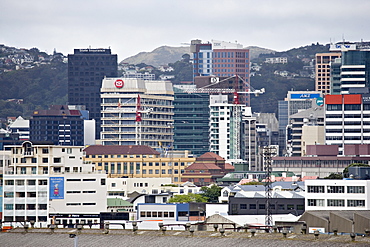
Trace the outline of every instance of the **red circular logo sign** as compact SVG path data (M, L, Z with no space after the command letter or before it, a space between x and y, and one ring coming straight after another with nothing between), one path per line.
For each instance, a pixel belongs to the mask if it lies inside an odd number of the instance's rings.
M124 81L120 79L117 79L114 84L117 88L122 88L124 85Z

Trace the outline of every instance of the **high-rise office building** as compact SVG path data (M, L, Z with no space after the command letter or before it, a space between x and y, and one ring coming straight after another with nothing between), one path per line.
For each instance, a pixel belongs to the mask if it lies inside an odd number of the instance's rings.
M205 93L187 93L182 90L179 85L174 85L174 150L190 150L195 156L199 156L209 151L209 94Z
M362 88L369 87L370 83L370 50L357 50L355 51L344 51L342 52L340 80L341 80L341 94L346 94L351 93L350 90L353 89L357 90Z
M153 81L129 78L104 78L101 91L102 107L102 131L101 133L103 145L146 145L155 149L168 148L173 148L173 105L174 95L172 83L168 81Z
M325 114L325 132L326 139L325 144L330 145L339 145L339 152L341 156L343 153L344 144L370 144L370 95L368 94L360 95L362 94L351 94L349 95L325 95L325 102L326 109Z
M287 127L290 123L290 116L299 112L313 107L317 107L316 100L322 97L322 93L318 91L289 91L284 101L279 101L278 113L279 127L279 156L285 156L286 154L287 140L291 139L289 131L288 131Z
M117 77L117 54L111 54L111 49L75 49L73 54L68 54L68 103L72 105L85 105L90 114L90 118L96 120L96 139L100 139L101 125L101 108L100 89L102 85L102 81L104 77Z
M249 73L249 49L243 49L242 44L220 41L212 40L212 42L204 43L200 40L192 40L190 50L193 54L193 73L194 79L198 76L208 76L223 77L225 78L237 75L242 78L244 82L240 86L240 91L246 91L250 88ZM238 96L240 103L250 105L250 95L248 94Z
M322 92L324 94L330 94L331 89L330 84L330 78L331 65L334 60L341 57L341 53L339 52L334 52L330 53L317 53L316 56L316 65L315 70L316 68L315 86L315 90L318 91Z

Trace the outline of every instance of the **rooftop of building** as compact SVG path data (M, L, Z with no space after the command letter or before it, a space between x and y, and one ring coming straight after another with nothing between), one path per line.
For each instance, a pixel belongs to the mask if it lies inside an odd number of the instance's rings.
M159 155L160 153L156 151L152 148L148 146L144 145L91 145L84 149L86 155L114 155L121 154L126 155L124 154L131 155Z
M78 246L122 246L123 244L127 246L144 246L148 244L152 246L160 246L164 247L169 246L205 246L244 246L248 245L257 246L298 246L302 247L309 246L347 246L355 244L357 246L369 246L370 242L370 238L363 238L357 237L356 242L352 242L349 235L337 236L322 234L317 241L312 234L294 234L288 233L287 238L283 238L282 233L264 233L258 230L253 238L250 232L246 233L242 231L238 232L234 232L230 230L226 231L223 238L219 232L207 231L196 231L192 234L187 231L177 231L168 229L164 235L159 229L148 231L140 230L140 223L139 228L136 234L131 230L110 230L108 234L104 234L102 230L91 230L85 229L78 235L75 229L57 229L54 234L51 234L49 229L30 229L27 234L20 228L7 232L0 233L1 243L5 246L73 246L75 239L70 237L70 233L78 236Z

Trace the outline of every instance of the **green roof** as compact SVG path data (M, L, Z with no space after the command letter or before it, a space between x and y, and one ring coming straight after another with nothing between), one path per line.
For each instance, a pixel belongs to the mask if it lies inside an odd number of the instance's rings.
M120 198L107 198L107 205L108 207L119 206L133 206L133 204L127 201Z

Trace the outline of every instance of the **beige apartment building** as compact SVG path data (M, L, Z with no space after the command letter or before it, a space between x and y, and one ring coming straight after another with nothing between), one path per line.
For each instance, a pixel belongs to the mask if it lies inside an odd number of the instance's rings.
M316 56L316 65L315 69L316 73L315 86L315 90L318 91L322 92L324 94L330 94L330 70L331 62L333 62L336 58L340 58L341 57L341 53L340 52L334 53L336 52L333 52L329 53L317 53Z
M84 149L84 161L94 163L96 171L105 170L109 177L113 178L117 177L140 178L162 178L169 177L172 179L172 183L181 183L181 178L186 168L194 162L195 158L187 151L174 151L163 148L163 152L159 152L148 146L142 145L93 145Z

